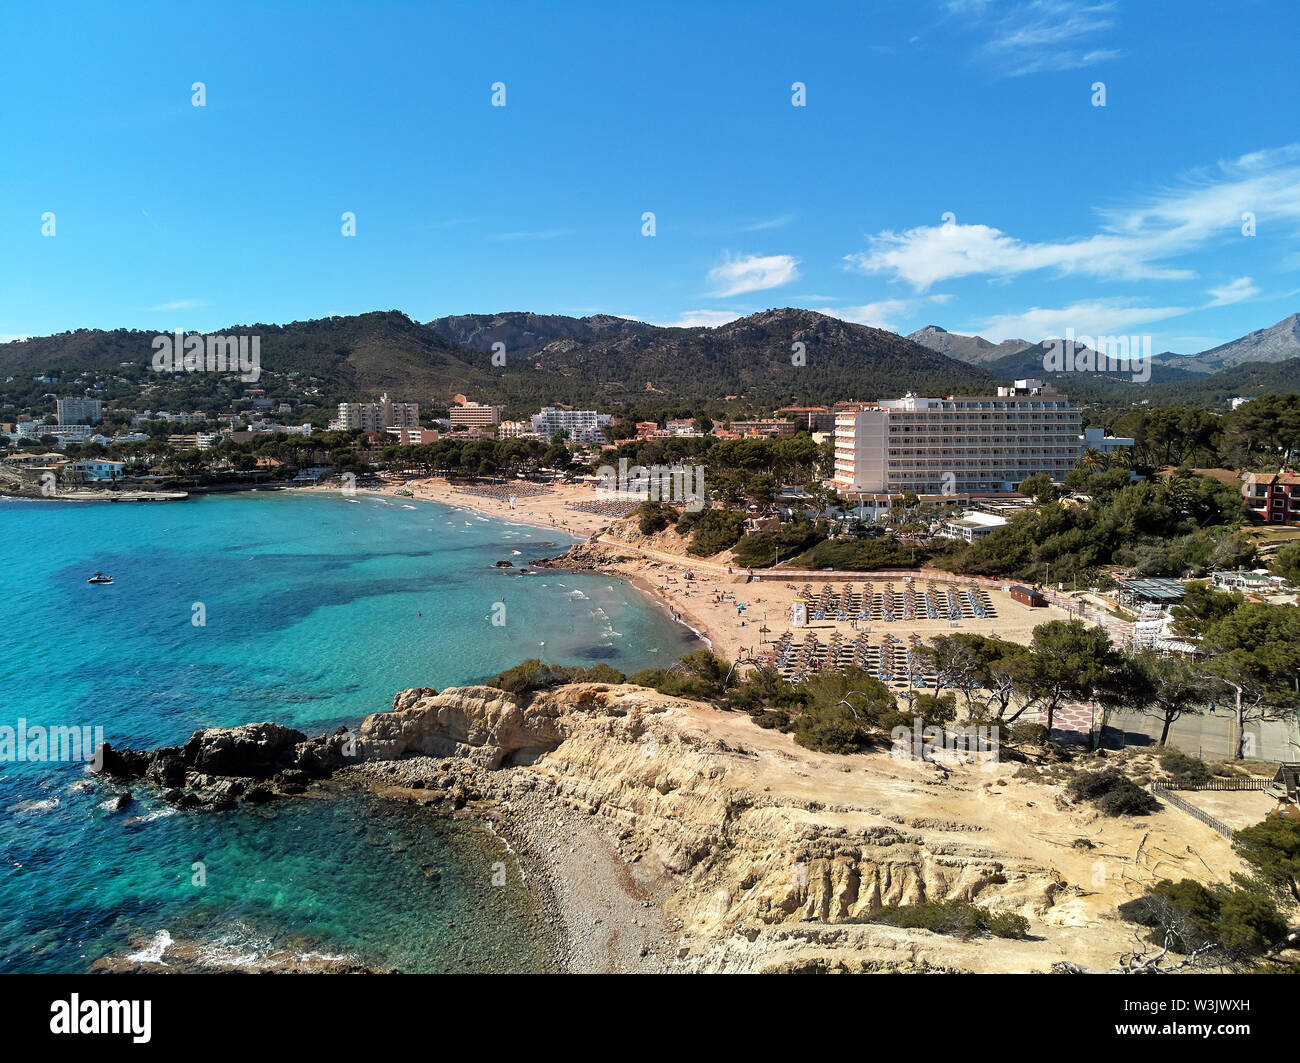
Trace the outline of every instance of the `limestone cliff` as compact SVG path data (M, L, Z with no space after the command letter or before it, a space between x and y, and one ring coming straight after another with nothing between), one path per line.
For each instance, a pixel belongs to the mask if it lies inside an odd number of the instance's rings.
M485 687L402 691L392 712L369 716L360 726L359 753L389 770L404 756L460 757L482 768L479 788L505 812L544 800L583 811L605 826L624 862L663 879L670 895L665 909L680 935L679 967L702 970L1044 970L1061 959L1104 968L1132 942L1132 927L1115 919L1114 906L1157 877L1224 878L1236 864L1223 838L1168 811L1137 821L1103 819L1059 800L1054 788L1008 779L1009 771L891 759L887 754L836 756L805 751L784 734L760 729L747 718L637 687L576 684L520 697ZM880 906L957 898L1022 914L1031 920L1031 940L958 939L861 922Z

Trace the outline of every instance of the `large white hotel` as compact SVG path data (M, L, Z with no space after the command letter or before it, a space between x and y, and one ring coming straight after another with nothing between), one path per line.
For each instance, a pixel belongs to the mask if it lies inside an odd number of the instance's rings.
M1058 482L1076 463L1080 454L1080 410L1071 408L1067 398L1036 380L1016 380L1013 387L999 387L995 396L906 397L896 400L840 407L835 423L835 474L831 484L842 497L862 499L904 493L947 496L1012 492L1029 474L1046 473Z

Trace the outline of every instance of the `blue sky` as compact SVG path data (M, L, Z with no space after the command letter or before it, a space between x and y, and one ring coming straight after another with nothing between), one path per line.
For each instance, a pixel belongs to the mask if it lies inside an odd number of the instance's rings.
M1292 0L1164 3L1120 1L778 3L340 4L6 5L1 14L0 339L84 327L200 330L398 308L417 318L508 310L628 316L661 324L715 323L772 306L802 306L905 333L930 323L995 339L1097 332L1153 335L1155 349L1194 353L1300 310L1300 8ZM356 236L341 235L343 211L356 213ZM192 106L192 83L204 82L207 106ZM806 85L806 107L792 106L793 83ZM505 83L505 107L492 107L493 83ZM1106 107L1093 106L1094 82L1105 83ZM645 211L655 213L655 236L642 236ZM1244 213L1255 215L1255 236L1242 235ZM54 236L42 235L44 214L54 212Z

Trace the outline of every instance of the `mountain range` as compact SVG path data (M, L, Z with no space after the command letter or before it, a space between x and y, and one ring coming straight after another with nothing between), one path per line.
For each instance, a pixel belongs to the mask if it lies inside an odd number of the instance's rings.
M1119 407L1142 401L1218 406L1234 395L1293 389L1300 376L1300 314L1195 356L1161 355L1154 360L1151 384L1139 385L1126 375L1044 371L1045 345L1010 339L999 344L929 326L907 337L802 309L766 310L716 327L669 328L607 315L574 317L526 312L456 315L421 323L396 310L324 318L281 325L251 324L225 328L222 333L260 335L266 395L324 409L340 401L376 398L382 391L444 409L455 394L507 406L507 417L534 411L543 402L658 412L678 407L735 413L784 405L890 398L905 394L989 393L1000 383L1023 377L1043 377L1080 402ZM229 403L230 395L210 373L157 377L149 371L155 331L82 329L0 345L0 422L47 405L49 393L68 394L77 376L107 379L108 399L140 399L142 386L154 409L215 408ZM60 384L35 382L36 375L61 375Z
M1257 330L1237 339L1193 355L1180 355L1170 352L1157 353L1152 360L1159 369L1151 376L1155 382L1185 379L1197 375L1207 375L1247 363L1277 363L1300 357L1300 312L1289 316L1270 327ZM1011 339L995 344L977 335L970 336L949 332L935 324L909 334L908 339L967 364L979 366L999 375L1042 369L1042 354L1048 341L1036 344L1022 339Z

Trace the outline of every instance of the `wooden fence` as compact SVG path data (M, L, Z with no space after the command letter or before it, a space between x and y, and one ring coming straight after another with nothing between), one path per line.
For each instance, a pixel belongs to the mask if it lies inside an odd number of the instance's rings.
M1172 789L1192 791L1208 790L1229 791L1265 791L1272 788L1273 784L1271 779L1255 777L1229 777L1212 779L1206 782L1191 784L1177 784Z
M1157 783L1151 786L1153 794L1192 816L1231 840L1234 836L1234 830L1212 816L1183 799L1164 787Z

